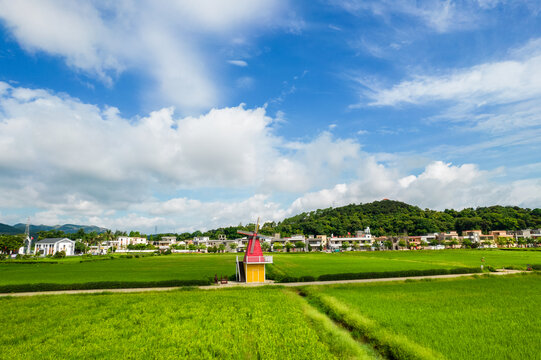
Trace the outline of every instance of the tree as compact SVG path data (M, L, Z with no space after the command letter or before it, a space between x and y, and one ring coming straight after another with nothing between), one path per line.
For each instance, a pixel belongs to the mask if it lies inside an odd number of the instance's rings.
M288 253L289 251L290 253L290 250L295 246L289 242L286 242L285 246Z
M305 243L302 241L296 241L294 245L296 249L304 249L305 247Z
M225 251L226 247L224 244L220 244L218 247L218 250L223 253Z
M232 252L236 252L237 244L233 242L229 244L230 249L234 251Z
M87 252L88 248L87 244L86 246L82 241L76 241L75 244L75 249L74 249L76 253L81 253L85 254Z
M261 244L262 251L267 252L270 248L270 244L268 242L264 241Z
M392 250L393 244L391 240L385 240L383 243L385 247L386 248L390 250L391 248Z
M275 242L274 244L273 242L273 248L274 250L278 250L278 251L283 249L283 245L279 242Z
M403 239L401 239L400 241L399 239L398 246L401 248L405 248L407 245L405 240Z
M353 249L355 250L358 250L360 248L359 241L354 241L352 247L353 245Z
M19 248L23 246L24 245L24 241L25 239L24 234L19 234L15 235L0 235L0 252L8 254L11 253L17 252Z
M341 246L344 251L346 251L350 246L349 242L348 241L344 241Z

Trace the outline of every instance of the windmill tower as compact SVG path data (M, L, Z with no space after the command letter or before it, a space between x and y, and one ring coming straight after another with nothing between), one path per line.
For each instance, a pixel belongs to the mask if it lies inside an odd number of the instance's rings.
M254 231L254 232L241 231L239 230L236 232L248 236L248 242L243 261L240 263L237 255L237 281L250 283L265 282L265 264L272 263L273 261L272 256L264 256L261 247L259 239L261 237L257 234L259 223L259 218Z

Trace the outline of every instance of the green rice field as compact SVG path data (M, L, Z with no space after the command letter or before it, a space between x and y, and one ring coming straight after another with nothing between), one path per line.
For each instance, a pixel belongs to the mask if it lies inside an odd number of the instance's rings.
M0 359L215 359L373 359L370 349L354 341L345 330L339 328L327 318L308 305L306 301L294 293L277 287L264 288L212 290L182 290L133 294L56 295L15 298L5 297L0 299L3 326L0 335Z
M116 281L136 281L140 282L149 281L180 280L205 280L209 278L213 278L215 274L219 276L230 276L235 273L235 256L231 254L214 255L194 254L183 254L182 255L152 256L124 259L116 256L114 260L103 258L96 261L82 261L81 257L62 258L58 264L39 263L33 264L16 264L0 263L0 285L16 284L49 283L69 284L74 283Z
M509 276L477 276L473 278L446 280L419 280L402 282L337 285L307 287L308 296L330 315L356 331L358 337L367 339L381 348L396 349L425 358L470 359L541 359L541 353L541 274L533 274Z
M237 254L177 254L164 256L149 256L129 259L116 256L114 260L99 258L87 262L80 257L63 258L56 264L45 263L54 259L41 260L37 263L19 264L0 262L0 285L49 283L58 284L117 281L132 281L136 282L178 280L204 280L218 276L232 276L235 272L235 258ZM267 267L269 272L299 277L328 274L395 271L401 270L451 269L461 267L480 267L481 257L485 259L485 266L493 266L494 268L509 267L524 269L527 264L541 264L541 252L532 251L468 250L444 250L440 251L401 251L322 253L274 253L274 264Z
M409 270L446 269L465 267L479 267L482 263L487 269L489 265L495 268L510 267L524 270L528 264L541 264L541 252L527 251L479 250L457 250L393 251L355 252L331 253L301 253L283 254L275 256L271 271L295 277L308 276L315 277L326 274L374 272ZM483 257L485 262L480 262Z

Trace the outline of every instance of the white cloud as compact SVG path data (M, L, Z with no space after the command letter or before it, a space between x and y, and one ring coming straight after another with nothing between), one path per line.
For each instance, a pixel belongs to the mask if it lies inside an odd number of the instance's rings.
M206 48L201 38L216 39L227 46L228 40L246 34L248 29L267 29L277 27L289 29L290 25L299 21L288 15L286 3L275 0L222 2L207 0L194 2L182 1L164 4L155 1L127 2L111 2L99 1L78 3L62 0L26 0L16 1L0 0L0 18L19 44L29 52L42 52L64 58L69 67L98 78L111 87L119 75L126 70L141 72L155 83L150 88L143 90L145 98L179 106L184 111L208 108L219 102L219 73L215 70L216 49Z
M464 122L466 130L473 130L496 134L511 134L526 128L535 129L541 125L541 39L533 39L522 47L510 50L508 60L486 63L468 68L450 71L437 75L417 75L411 80L403 81L389 88L379 86L363 81L363 85L371 89L362 96L372 100L368 102L368 106L401 106L405 104L420 106L431 106L437 104L440 110L438 114L428 119L434 121L443 121Z
M386 198L402 201L422 207L442 210L446 208L462 209L460 208L493 205L515 205L531 207L538 207L541 202L541 179L532 179L516 181L508 183L497 183L498 171L489 172L481 170L474 164L465 164L457 166L439 161L432 162L427 165L421 174L402 176L396 171L368 159L364 164L363 172L367 176L361 176L356 180L349 183L339 184L331 188L309 193L295 200L289 211L294 213L332 206L340 206L352 203L369 202Z
M372 89L375 91L369 96L374 100L369 105L392 106L404 103L411 103L416 104L442 100L449 100L465 102L474 106L483 106L487 104L502 104L539 97L541 93L541 46L524 59L481 64L472 68L455 71L439 76L417 76L412 80L404 81L388 89Z
M144 216L136 204L163 203L163 211L173 213L180 211L179 205L185 204L188 213L198 206L202 206L201 217L206 209L230 209L217 219L238 218L242 213L223 202L212 206L189 200L176 201L156 200L155 195L176 199L174 194L191 189L227 192L243 189L268 195L277 191L288 193L306 191L336 181L347 169L346 162L359 160L360 145L352 140L336 139L329 133L324 132L314 139L304 142L289 143L274 133L274 119L268 116L264 108L246 109L244 105L229 108L215 109L196 117L176 117L172 108L164 108L139 119L123 119L116 108L102 108L84 103L67 95L55 94L45 90L13 87L0 82L0 88L6 89L0 94L0 207L9 209L26 208L44 209L39 212L39 219L105 219L100 224L117 224L114 219L123 218L122 212L133 211L135 217ZM151 217L156 221L172 220L159 214Z
M242 60L228 60L228 63L237 66L241 67L245 67L249 64L246 61Z
M453 1L449 0L418 1L412 0L380 0L376 1L354 0L336 0L331 2L353 14L360 15L369 12L376 16L381 17L388 21L393 14L401 14L416 19L427 27L439 32L445 32L472 27L476 25L475 21L477 18L473 16L472 12L466 11L469 6L462 6Z

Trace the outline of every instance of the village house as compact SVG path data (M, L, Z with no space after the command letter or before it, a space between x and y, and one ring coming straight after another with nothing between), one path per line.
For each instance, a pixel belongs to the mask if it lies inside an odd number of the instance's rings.
M114 240L107 241L107 246L110 247L116 247L117 250L124 249L126 249L128 245L148 244L147 243L147 238L145 237L133 237L123 236L119 236Z
M344 243L347 243L348 246L346 250L350 250L353 245L357 244L362 247L366 248L370 248L374 245L374 240L370 232L370 228L368 227L363 231L357 231L355 236L340 237L336 237L332 236L328 241L328 247L332 250L336 250L343 249Z
M313 235L310 235L305 239L307 251L309 247L316 250L320 249L320 247L325 247L327 244L327 236L325 235L317 235L314 237Z
M71 240L67 238L47 238L42 240L41 240L36 243L34 253L46 256L47 255L53 255L58 252L64 251L67 256L74 255L75 251L75 241Z
M169 249L171 245L175 245L177 244L177 240L176 236L162 236L160 240L154 241L154 245L158 246L160 248Z

